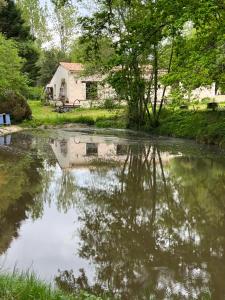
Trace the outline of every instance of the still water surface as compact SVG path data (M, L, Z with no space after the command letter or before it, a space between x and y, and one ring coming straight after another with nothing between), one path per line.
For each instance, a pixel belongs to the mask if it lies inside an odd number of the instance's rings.
M211 295L211 299L225 299L225 159L223 153L214 148L207 149L189 142L165 139L156 140L145 136L141 137L127 132L98 132L86 130L67 129L26 132L0 138L0 265L5 270L12 270L15 266L19 270L30 270L36 272L42 279L54 282L66 289L76 289L80 287L99 294L109 293L120 299L204 299L205 295Z

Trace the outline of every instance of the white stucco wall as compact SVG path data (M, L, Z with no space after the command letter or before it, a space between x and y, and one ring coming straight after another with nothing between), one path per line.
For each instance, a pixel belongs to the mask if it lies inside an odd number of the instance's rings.
M214 98L215 96L215 84L210 85L212 86L204 87L200 87L192 91L192 98L196 98L202 100L200 99L207 98Z
M67 85L67 92L68 90L68 76L69 74L67 70L60 65L59 66L56 71L52 79L48 85L49 86L53 87L53 99L56 100L59 98L59 94L62 80L65 79L65 81Z
M80 72L71 72L69 73L68 84L68 98L70 103L74 103L75 100L83 101L86 100L86 86L84 82L83 84L79 73Z
M102 85L101 82L103 78L96 75L90 76L81 76L80 72L70 71L66 69L60 65L54 75L52 79L48 85L49 87L53 87L53 99L58 101L62 80L65 80L66 84L66 96L69 102L69 103L73 104L76 100L79 100L82 107L90 107L92 101L86 99L86 81L91 81L98 82L98 100L94 100L95 106L98 101L100 102L105 99L110 98L116 97L115 91L108 85Z

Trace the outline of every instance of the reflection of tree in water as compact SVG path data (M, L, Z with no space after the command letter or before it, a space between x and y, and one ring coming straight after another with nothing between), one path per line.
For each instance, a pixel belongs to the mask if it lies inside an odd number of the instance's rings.
M149 299L150 295L158 299L163 299L167 296L173 299L185 299L200 298L210 290L215 299L221 299L225 293L221 278L225 278L224 262L225 237L224 214L224 165L218 164L209 168L209 159L188 160L184 157L173 158L167 165L168 157L155 146L130 145L123 167L116 174L120 184L112 191L94 186L90 188L82 188L83 198L82 221L84 225L80 233L82 243L79 255L94 263L96 270L96 281L94 285L88 285L84 272L77 279L70 271L61 272L57 278L57 283L65 288L76 289L85 285L90 291L98 293L106 290L121 299Z
M4 253L9 246L13 238L16 238L18 234L18 230L22 221L26 219L35 201L35 196L41 191L42 181L41 171L43 167L43 162L37 155L37 151L32 148L32 137L26 136L26 138L21 135L15 135L12 139L12 143L11 148L4 149L0 149L0 163L1 167L0 178L0 248L0 254Z

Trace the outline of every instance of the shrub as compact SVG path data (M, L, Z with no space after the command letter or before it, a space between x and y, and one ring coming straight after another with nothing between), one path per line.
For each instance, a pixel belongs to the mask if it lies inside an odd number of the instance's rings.
M106 109L111 110L116 108L117 106L116 102L114 102L116 101L110 98L107 99L106 98L102 106L105 110Z
M28 87L27 92L27 93L26 97L30 100L42 100L44 97L43 88L41 87Z
M9 113L14 121L18 122L23 120L26 119L31 119L32 113L30 108L25 98L20 94L16 92L10 91L9 91L2 94L0 96L0 113Z
M127 122L126 117L122 117L117 115L116 116L107 118L108 117L97 117L95 125L99 128L118 128L123 129L127 127Z
M212 100L210 97L206 97L201 99L201 103L206 104L213 101Z

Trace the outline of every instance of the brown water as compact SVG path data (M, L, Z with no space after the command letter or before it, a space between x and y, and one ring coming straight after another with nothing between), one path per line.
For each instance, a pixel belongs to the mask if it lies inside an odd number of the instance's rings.
M42 279L55 282L63 288L69 290L84 288L94 293L114 295L116 299L225 299L225 159L223 153L214 148L207 149L189 142L166 139L155 140L149 137L119 131L111 133L105 130L101 133L84 130L80 132L71 129L20 133L0 139L0 264L4 270L12 270L15 266L19 270L35 271Z

